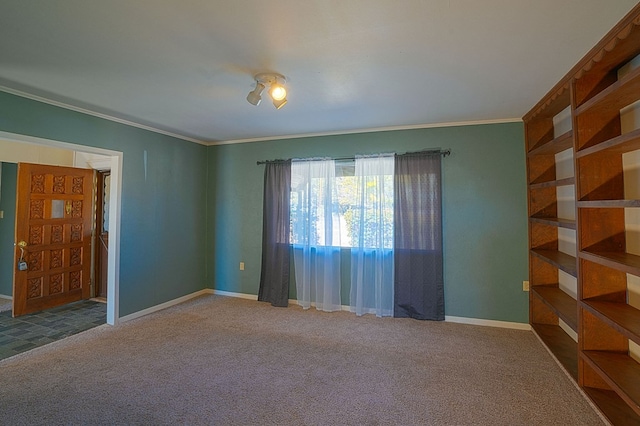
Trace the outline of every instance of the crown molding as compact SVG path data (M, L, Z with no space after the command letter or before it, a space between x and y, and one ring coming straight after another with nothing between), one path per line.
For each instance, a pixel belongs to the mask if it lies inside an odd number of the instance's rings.
M202 145L209 145L210 143L197 139L160 129L128 120L116 117L110 115L71 105L70 104L54 100L5 86L0 85L0 91L32 100L81 113L92 116L111 121L145 130L186 141Z
M5 86L0 85L0 91L77 112L126 125L206 146L211 146L270 141L303 138L379 132L410 130L433 128L470 126L522 122L522 118L512 118L485 120L449 122L397 126L393 126L321 132L296 134L220 141L206 141L182 135L106 114L54 100Z
M290 135L274 136L258 138L254 138L220 141L213 141L206 144L211 146L237 144L244 143L263 142L277 140L330 136L353 134L395 131L450 127L458 127L479 125L500 124L522 122L522 118L507 118L503 119L451 122L397 126L393 126L374 128L357 129L337 131L310 133Z

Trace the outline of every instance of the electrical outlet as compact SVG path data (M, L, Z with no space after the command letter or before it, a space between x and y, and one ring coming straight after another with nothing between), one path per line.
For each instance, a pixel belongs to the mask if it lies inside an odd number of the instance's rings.
M244 262L240 262L239 267L240 270L243 271L245 270L245 264Z
M530 286L529 281L526 281L526 280L522 282L523 290L523 291L527 292L530 291Z

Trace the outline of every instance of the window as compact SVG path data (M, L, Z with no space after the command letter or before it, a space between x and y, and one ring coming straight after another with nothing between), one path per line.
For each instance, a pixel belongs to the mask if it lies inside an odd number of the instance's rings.
M381 223L383 227L382 231L383 245L386 249L393 247L393 167L386 170L383 176L355 176L356 164L354 160L345 161L331 161L325 165L320 161L298 162L292 163L290 207L291 227L291 243L324 246L357 247L362 236L364 247L374 247L378 245L375 240Z
M290 240L293 245L294 264L298 303L306 309L314 304L319 309L327 311L341 310L342 263L342 247L350 247L350 307L356 314L373 313L380 316L393 315L393 202L394 156L357 157L355 162L337 162L333 160L315 160L291 162L290 222Z
M277 180L269 170L276 166L269 165L265 172L265 199L265 229L282 229L293 249L271 255L283 244L269 244L267 232L263 242L263 271L261 278L259 300L271 300L262 294L276 291L286 307L288 287L289 253L293 255L298 304L307 309L314 305L318 310L333 311L343 309L343 284L349 286L349 308L358 315L373 313L378 316L393 316L440 320L444 320L441 208L441 151L387 156L357 157L354 162L338 162L324 159L288 162L281 172L284 178ZM341 268L345 247L350 248L349 278ZM274 284L274 280L262 279L273 269L282 279Z

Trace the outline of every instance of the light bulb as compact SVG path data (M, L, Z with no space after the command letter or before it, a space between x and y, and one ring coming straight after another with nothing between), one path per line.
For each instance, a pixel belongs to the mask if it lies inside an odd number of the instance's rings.
M286 91L284 87L278 84L273 84L270 90L270 94L273 100L278 101L283 100L286 96Z

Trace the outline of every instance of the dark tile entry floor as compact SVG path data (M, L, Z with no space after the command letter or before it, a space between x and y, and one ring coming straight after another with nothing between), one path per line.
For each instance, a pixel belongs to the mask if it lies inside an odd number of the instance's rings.
M85 300L35 313L13 318L10 311L0 312L0 359L4 359L29 350L64 338L106 323L106 304L90 300Z

